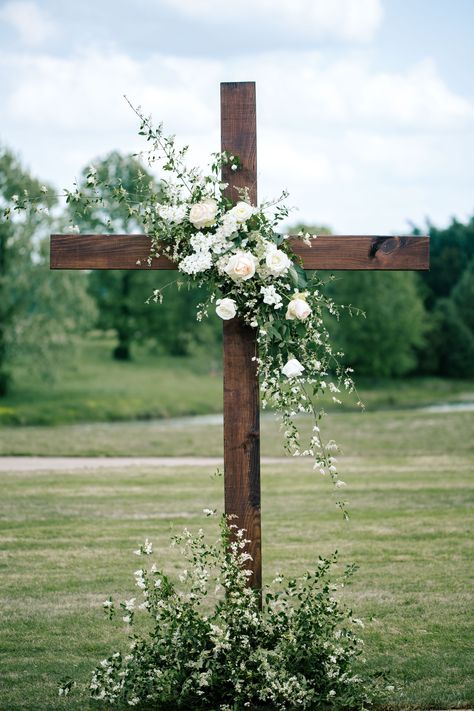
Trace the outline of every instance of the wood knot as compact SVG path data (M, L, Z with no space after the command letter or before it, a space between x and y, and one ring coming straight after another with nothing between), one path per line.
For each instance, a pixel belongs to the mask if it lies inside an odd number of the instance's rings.
M369 255L370 258L375 258L378 252L382 252L384 254L389 254L397 250L400 245L400 241L398 237L383 236L374 238L374 239L370 248Z

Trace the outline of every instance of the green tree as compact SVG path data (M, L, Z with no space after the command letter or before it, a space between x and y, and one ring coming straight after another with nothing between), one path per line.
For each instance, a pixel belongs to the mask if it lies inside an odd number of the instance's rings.
M430 269L419 274L427 288L426 301L429 309L433 309L436 299L449 296L452 290L461 277L467 265L474 256L474 216L465 225L454 218L446 229L440 229L428 223L428 232L430 239ZM423 231L415 228L415 232L419 234Z
M334 326L334 336L339 347L346 355L347 362L354 367L358 374L379 377L401 376L414 369L417 362L417 349L423 345L425 326L425 310L419 292L417 275L407 272L344 272L336 274L336 280L330 285L330 290L336 303L357 308L364 312L365 316L351 315L349 308L344 308L340 319Z
M336 303L346 306L352 305L354 309L342 309L340 320L334 324L333 319L327 324L332 330L338 349L345 351L347 363L355 367L358 374L378 376L400 376L414 369L417 362L417 349L422 346L426 315L419 289L419 280L416 274L397 272L336 272L334 280L327 287ZM301 231L316 234L331 234L331 230L326 226L299 223L288 231L294 235ZM366 315L356 314L357 310Z
M441 298L437 302L432 315L432 325L428 333L427 348L431 354L431 372L438 375L456 378L472 377L474 361L474 336L460 316L454 300Z
M194 344L209 341L214 343L219 339L220 329L216 321L200 324L196 322L196 306L204 297L203 291L195 288L178 290L175 285L179 282L177 271L167 272L147 270L124 271L98 270L90 273L90 290L97 302L100 314L97 326L104 329L114 329L117 335L117 343L113 351L114 359L131 360L133 343L147 343L157 350L174 355L187 355ZM139 202L145 187L151 183L159 200L159 187L154 178L135 157L113 152L94 164L98 180L111 186L101 191L104 199L102 204L86 210L73 204L68 206L70 218L83 231L125 233L141 232L142 228L130 214L127 201L118 201L116 186L120 185L134 201ZM165 291L165 304L146 303L154 289L168 287ZM81 189L92 192L88 185L89 168L83 168L79 185Z
M464 270L461 277L452 290L452 298L457 309L459 316L474 336L474 258L472 258L468 265Z
M0 148L0 198L3 215L10 210L10 219L3 218L0 224L0 396L7 394L16 364L27 360L37 371L52 372L52 363L55 356L73 344L77 333L89 327L96 315L92 299L88 296L86 279L81 273L49 272L49 260L48 235L54 222L48 211L56 205L56 200L48 186L43 186L24 169L14 154L5 148ZM34 206L19 212L16 208L27 195L39 197Z

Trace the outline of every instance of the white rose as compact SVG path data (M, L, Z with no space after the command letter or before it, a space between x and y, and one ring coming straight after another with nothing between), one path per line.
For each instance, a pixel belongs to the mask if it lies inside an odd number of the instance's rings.
M224 270L235 282L249 279L254 276L256 268L256 258L249 252L238 252L231 256Z
M241 201L240 200L229 212L236 217L237 222L242 223L248 220L254 213L254 208L248 203Z
M286 273L291 265L291 262L287 255L281 250L277 249L271 249L267 251L265 262L269 273L273 276L278 276Z
M303 365L295 358L287 360L289 361L281 369L283 374L290 378L296 377L302 374L305 369Z
M189 220L197 229L211 226L214 224L218 208L217 202L213 198L208 198L199 203L192 204L189 215Z
M292 298L288 305L286 315L286 320L295 320L293 319L303 320L307 318L311 313L311 308L304 298L300 294Z
M225 320L229 320L235 317L237 312L236 303L233 299L229 298L225 298L217 300L216 305L216 313L221 319Z

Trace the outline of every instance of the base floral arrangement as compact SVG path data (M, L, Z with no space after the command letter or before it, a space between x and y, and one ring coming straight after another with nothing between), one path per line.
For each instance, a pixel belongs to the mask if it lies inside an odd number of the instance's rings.
M139 595L121 603L117 610L111 597L102 604L110 619L118 613L128 626L133 626L137 612L143 611L150 618L146 633L132 635L128 653L115 652L101 661L93 673L90 688L92 698L113 705L152 708L158 711L242 711L246 709L269 709L282 711L332 708L363 709L376 697L380 699L387 690L382 679L369 679L354 671L355 662L362 663L363 644L357 633L363 625L339 600L340 591L352 576L355 567L347 567L337 582L330 580L330 571L336 561L336 554L329 560L319 558L314 569L297 578L278 577L264 590L263 607L259 608L259 594L247 586L248 575L245 533L222 516L220 523L220 538L208 544L201 528L195 536L186 530L171 541L184 557L186 566L179 576L180 589L154 562L150 567L142 566L133 573ZM153 556L153 545L148 540L135 552L140 556Z

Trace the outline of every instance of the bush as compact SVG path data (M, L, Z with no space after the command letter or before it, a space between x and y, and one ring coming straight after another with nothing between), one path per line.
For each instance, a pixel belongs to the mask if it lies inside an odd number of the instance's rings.
M118 651L102 661L92 675L91 697L114 704L143 707L169 711L179 709L234 711L264 708L280 709L361 708L369 701L370 685L352 669L361 652L361 643L354 628L362 623L333 596L339 585L329 582L329 572L334 560L319 559L315 569L296 579L277 578L265 592L263 610L259 610L259 594L247 586L248 571L244 568L249 559L244 532L222 518L220 539L212 545L206 544L202 528L195 537L187 531L173 540L187 559L187 569L179 576L185 590L180 592L171 580L153 564L149 570L142 568L135 572L136 583L144 598L139 608L148 612L151 619L149 634L134 637L129 653L124 656ZM121 602L123 621L132 625L136 609L136 599ZM111 617L116 611L110 598L103 605ZM151 545L147 540L137 553L151 554ZM345 570L341 587L355 570L350 567Z
M330 285L330 294L338 304L351 305L355 310L359 309L365 314L365 318L355 315L351 316L351 309L342 310L339 322L330 322L336 344L345 354L347 363L353 367L358 375L378 377L395 377L403 375L414 369L416 365L416 349L422 346L424 338L426 313L419 292L419 284L417 275L405 272L344 272Z
M474 336L461 318L455 304L452 299L438 299L432 317L431 329L428 334L427 352L425 356L429 361L433 372L440 375L457 378L472 377L474 366Z
M460 317L464 323L470 330L474 336L474 257L464 271L460 279L452 290L452 298L455 304Z

